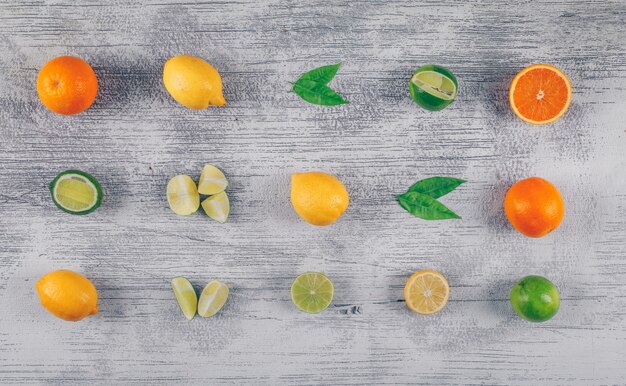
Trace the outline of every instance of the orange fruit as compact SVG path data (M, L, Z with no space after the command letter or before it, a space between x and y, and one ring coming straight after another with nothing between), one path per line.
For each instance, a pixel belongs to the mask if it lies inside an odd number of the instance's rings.
M423 270L415 273L409 278L405 286L404 291L405 302L410 309L417 313L424 314L433 314L441 310L446 304L449 298L450 290L447 280L438 272L430 270Z
M69 270L57 270L44 275L36 284L36 290L38 294L42 305L52 314L66 321L77 321L94 314L98 312L97 302L98 296L95 286L89 280L79 273Z
M98 89L98 84L96 75L90 65L80 58L69 56L62 56L49 61L40 71L37 78L37 89L39 97L44 106L55 113L66 115L77 114L85 110L91 106L96 97Z
M345 187L336 177L326 173L320 172L307 172L292 174L291 200L293 208L301 218L312 225L323 226L329 225L335 222L343 213L347 208L349 204L349 196Z
M509 99L512 110L518 117L528 123L536 125L548 124L558 120L567 110L572 100L572 88L569 80L565 74L556 67L546 64L535 64L524 69L516 75L511 83L509 93Z
M513 227L521 233L529 237L542 237L551 232L559 226L564 216L564 204L560 193L557 188L545 179L537 177L532 177L520 181L514 184L507 192L504 201L504 207L507 218Z

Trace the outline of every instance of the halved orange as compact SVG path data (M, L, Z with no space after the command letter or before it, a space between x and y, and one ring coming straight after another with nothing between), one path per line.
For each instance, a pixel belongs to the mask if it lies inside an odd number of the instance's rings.
M519 118L530 124L541 125L552 123L564 115L570 105L572 97L572 89L570 81L560 69L547 64L536 64L527 67L517 74L511 83L509 94L509 99L512 110Z
M424 270L414 273L408 280L404 289L404 295L407 306L414 312L422 314L433 314L444 308L449 298L450 289L447 281L440 273L430 270Z

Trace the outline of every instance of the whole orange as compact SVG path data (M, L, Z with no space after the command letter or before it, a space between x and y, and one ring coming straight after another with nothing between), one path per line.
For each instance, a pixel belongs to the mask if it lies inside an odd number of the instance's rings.
M62 56L49 61L40 71L37 78L37 89L40 100L48 109L56 113L66 115L77 114L85 110L91 106L96 97L98 89L98 84L96 75L90 65L80 58L69 56Z
M551 232L559 226L564 216L564 204L560 193L557 188L545 179L537 177L532 177L520 181L514 184L508 191L504 200L504 207L507 218L513 227L521 233L529 237L542 237Z

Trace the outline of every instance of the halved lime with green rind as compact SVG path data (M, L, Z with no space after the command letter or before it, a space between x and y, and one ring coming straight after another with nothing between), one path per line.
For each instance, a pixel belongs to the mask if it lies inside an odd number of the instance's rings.
M176 277L172 279L171 284L172 288L178 303L183 313L188 320L192 320L196 314L198 302L197 295L191 283L185 277Z
M81 215L90 213L97 209L101 203L103 195L101 187L97 180L91 175L85 172L78 170L68 170L58 174L51 182L49 186L53 201L56 206L62 210L68 213Z
M229 293L229 289L227 285L217 280L210 281L202 291L198 303L198 314L203 317L211 317L221 310L228 300Z
M334 288L332 283L324 274L316 272L308 272L300 275L296 278L291 287L291 295L294 305L303 312L312 313L318 313L326 309L330 304L333 298Z
M455 77L450 71L443 67L435 65L427 65L416 70L411 78L409 87L411 96L415 102L427 110L434 111L442 110L454 101L458 92L458 83Z

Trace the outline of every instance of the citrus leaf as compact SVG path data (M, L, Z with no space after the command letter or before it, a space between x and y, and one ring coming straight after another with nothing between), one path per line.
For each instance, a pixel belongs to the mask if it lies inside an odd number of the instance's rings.
M349 103L329 87L323 84L309 80L298 80L293 86L293 91L306 101L313 104L329 106L345 104Z
M304 74L300 77L296 83L302 81L307 80L316 82L324 85L328 83L333 79L341 65L340 63L333 65L328 65L317 68L310 71Z
M426 220L460 219L461 217L456 214L444 205L435 199L425 194L417 192L408 192L396 197L397 200L400 206L416 217Z
M436 199L449 193L465 182L465 180L449 177L436 176L424 179L416 182L408 189L408 192L416 192L424 194Z

